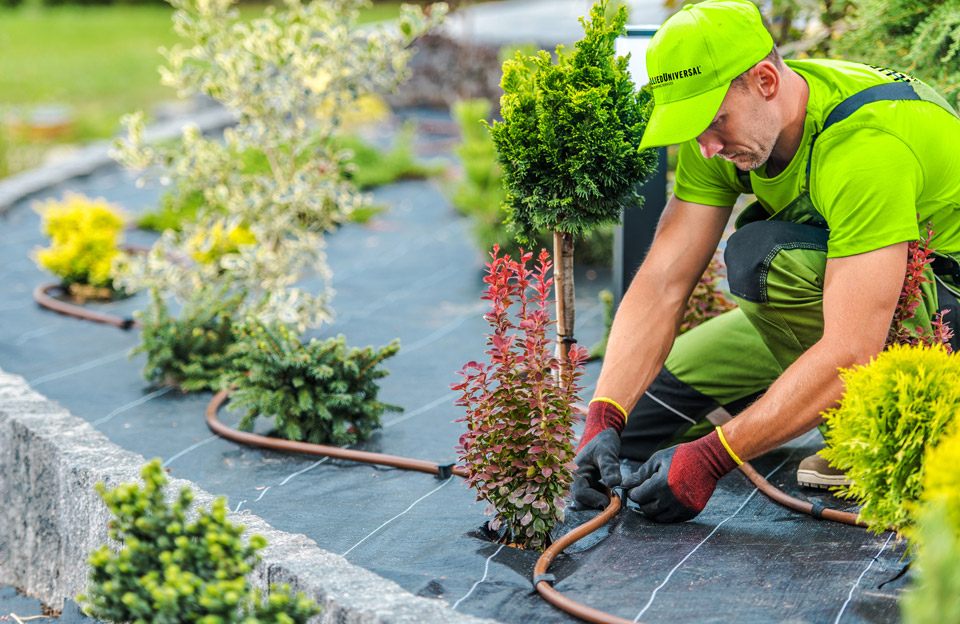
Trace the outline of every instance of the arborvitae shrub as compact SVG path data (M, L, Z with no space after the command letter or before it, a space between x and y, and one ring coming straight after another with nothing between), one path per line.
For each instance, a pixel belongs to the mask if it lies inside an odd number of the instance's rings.
M142 325L141 344L130 354L145 353L148 359L142 374L146 380L160 384L176 386L186 391L217 390L222 387L222 379L233 367L236 338L234 331L235 315L243 299L242 292L230 296L225 289L206 288L199 291L185 304L178 318L170 317L165 300L155 291L151 291L151 302L145 312L135 314Z
M956 538L960 541L960 418L955 417L947 434L942 437L939 443L928 451L924 464L924 477L922 499L927 504L938 502L943 503L945 516ZM956 560L960 565L960 557Z
M947 504L942 501L923 506L917 520L917 527L911 532L917 541L916 556L911 590L904 595L901 605L903 624L939 624L960 622L960 535L948 517ZM954 456L952 468L954 473L960 456Z
M490 311L484 316L494 331L486 337L491 364L468 362L459 373L464 381L451 387L462 393L456 404L466 408L467 414L456 422L466 422L467 432L461 436L457 450L468 471L467 486L476 488L477 499L489 502L485 512L497 514L489 525L494 531L505 525L509 539L522 547L542 550L550 543L550 531L562 518L574 468L573 425L578 418L574 410L587 349L575 346L569 350L569 359L562 368L553 353L555 342L546 338L550 324L549 299L553 278L546 277L552 266L546 251L541 251L533 271L526 267L533 254L525 253L518 262L500 254L498 246L494 248L484 281L488 286L483 298L490 301ZM512 309L517 322L509 317Z
M627 57L615 57L614 42L623 30L628 14L623 6L609 22L604 15L609 3L599 0L581 20L585 35L568 54L561 45L556 50L556 62L546 50L529 57L520 52L503 66L501 109L503 120L489 125L504 174L508 218L523 240L540 230L555 230L575 234L605 224L619 223L623 209L640 205L636 187L656 166L656 150L637 151L647 122L647 102L653 98L649 90L637 91L627 70Z
M379 365L399 351L398 339L380 348L348 348L342 335L322 341L315 339L304 345L283 325L270 326L253 321L240 329L235 371L230 377L235 389L231 394L231 409L247 409L239 424L240 430L251 431L257 417L274 417L277 433L286 439L321 444L345 445L365 440L381 425L381 415L386 411L402 411L403 408L378 401L378 381L389 373Z
M463 177L455 183L451 195L451 201L457 210L472 220L473 237L478 247L485 252L498 244L503 252L518 258L520 248L506 220L507 214L502 207L506 198L501 167L497 161L497 152L492 138L482 123L490 117L491 103L485 99L456 101L450 109L460 129L462 142L455 150L463 168ZM585 231L576 240L574 253L576 261L591 265L608 266L612 264L613 246L613 232L611 226L604 226ZM541 231L530 235L532 246L549 248L553 245L552 232Z
M67 193L61 201L52 200L34 207L42 216L41 230L51 238L51 247L36 250L35 257L38 265L59 277L64 287L80 286L113 289L111 269L114 258L121 254L118 247L124 225L124 221L119 209L102 199L91 199L79 194Z
M919 499L924 481L925 468L923 458L927 449L937 444L949 423L960 410L960 362L941 345L925 346L893 345L866 366L858 366L841 372L845 390L839 406L824 413L828 427L825 437L828 447L820 453L834 465L845 470L853 484L841 489L841 495L859 500L862 504L860 515L876 533L891 527L899 530L909 524L911 506Z
M224 498L217 498L211 509L199 508L193 520L187 520L194 494L185 487L171 504L165 500L164 491L167 479L158 459L145 466L142 472L144 484L126 483L108 491L102 483L96 486L114 517L110 524L110 537L121 545L118 552L105 545L92 552L89 561L92 568L86 594L79 597L89 615L107 622L147 624L183 624L196 622L206 624L301 624L321 610L301 593L291 597L288 587L271 587L271 594L265 600L251 588L246 577L259 560L258 551L265 547L267 541L254 534L246 544L242 538L243 528L228 521Z

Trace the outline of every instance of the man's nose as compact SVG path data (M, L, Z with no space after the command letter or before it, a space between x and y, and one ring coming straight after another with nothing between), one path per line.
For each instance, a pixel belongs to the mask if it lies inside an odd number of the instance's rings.
M713 133L709 132L705 132L697 137L697 141L704 158L709 159L711 158L723 149L723 142Z

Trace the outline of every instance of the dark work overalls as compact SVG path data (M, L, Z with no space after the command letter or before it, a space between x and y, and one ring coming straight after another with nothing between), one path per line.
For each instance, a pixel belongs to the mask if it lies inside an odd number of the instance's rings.
M783 209L771 216L759 202L754 202L736 219L736 231L728 240L724 256L731 293L739 307L710 320L677 338L660 374L642 396L631 413L621 439L621 456L644 462L655 450L704 435L747 407L763 393L788 366L821 338L823 330L823 289L829 228L809 196L813 147L817 137L835 123L841 122L867 103L885 100L926 100L956 114L945 100L924 83L907 78L900 81L877 85L854 94L832 109L821 129L811 138L805 190ZM918 307L916 322L926 325L935 311L950 310L944 318L954 328L960 329L958 298L943 283L960 290L960 263L947 256L936 259L933 267L940 278L924 285L924 305ZM737 172L746 189L751 189L749 172ZM955 334L953 348L959 348Z

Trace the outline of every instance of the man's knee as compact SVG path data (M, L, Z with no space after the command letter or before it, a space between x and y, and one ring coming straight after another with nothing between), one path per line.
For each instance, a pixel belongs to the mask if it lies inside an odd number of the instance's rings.
M728 240L724 256L731 294L741 299L757 303L769 303L770 275L775 269L774 264L783 253L795 250L808 250L824 254L823 264L827 247L828 231L821 227L778 221L760 221L745 225L734 233Z

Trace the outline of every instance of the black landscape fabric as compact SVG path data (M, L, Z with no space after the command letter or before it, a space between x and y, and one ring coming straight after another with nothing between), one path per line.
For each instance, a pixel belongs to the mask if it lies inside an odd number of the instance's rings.
M65 317L38 308L31 299L32 288L52 278L36 268L28 253L45 242L39 230L39 217L25 200L0 219L0 278L5 288L0 300L0 369L24 376L33 387L88 421L123 448L163 460L173 473L227 499L231 509L256 513L280 530L305 534L326 549L394 581L412 593L445 601L459 611L515 624L576 622L533 593L530 580L537 554L489 542L478 529L484 521L483 507L457 477L443 481L426 474L244 447L211 434L203 420L210 394L185 394L149 386L139 375L145 359L126 355L138 342L137 333ZM558 589L573 599L628 619L646 622L899 622L897 599L907 585L903 543L892 537L798 515L769 501L737 472L726 477L704 512L691 523L656 526L628 507L612 524L567 551L552 567ZM463 429L450 387L463 363L483 357L486 303L481 301L483 257L470 240L470 224L454 212L435 182L407 181L377 189L374 199L390 209L366 226L348 225L328 237L327 257L334 275L336 322L309 334L324 337L344 333L350 346L382 345L400 336L401 353L385 363L391 374L382 381L382 400L405 407L403 414L386 413L382 430L359 448L445 463L455 462L454 446ZM156 206L161 189L136 187L132 174L107 170L51 190L38 199L61 197L66 190L109 199L134 213ZM596 294L611 283L609 270L578 270L577 338L588 347L602 336L602 313ZM753 462L760 472L788 492L810 497L794 482L797 463L821 445L817 432ZM146 305L145 294L93 307L126 316ZM589 398L601 364L587 365L585 398ZM573 510L561 532L597 513ZM155 235L130 231L127 243L148 244ZM833 507L847 504L815 491L813 497ZM241 416L223 408L220 419L232 426ZM261 420L257 431L267 433L271 423Z

